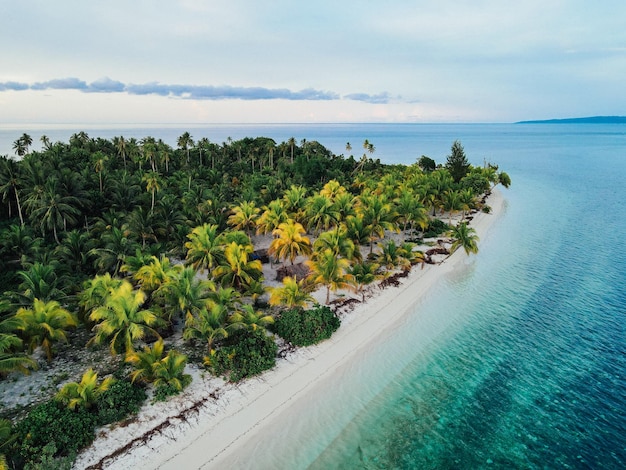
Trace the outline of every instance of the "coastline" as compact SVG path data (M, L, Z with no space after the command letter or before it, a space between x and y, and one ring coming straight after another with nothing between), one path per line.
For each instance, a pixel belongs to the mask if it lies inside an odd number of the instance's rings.
M289 410L325 384L342 367L359 361L359 353L376 339L397 327L407 313L433 285L451 272L467 258L461 248L441 264L435 266L427 265L423 270L416 267L399 287L377 290L376 294L342 316L342 327L328 340L315 346L299 349L278 360L276 368L240 384L227 384L221 379L205 376L198 370L193 370L194 380L190 391L165 403L157 403L139 420L100 431L95 442L78 457L74 468L164 468L238 468L246 464L243 450L253 448L258 436L281 420L295 419ZM496 189L488 199L492 214L477 213L471 224L480 238L479 247L483 244L492 225L503 214L504 198Z

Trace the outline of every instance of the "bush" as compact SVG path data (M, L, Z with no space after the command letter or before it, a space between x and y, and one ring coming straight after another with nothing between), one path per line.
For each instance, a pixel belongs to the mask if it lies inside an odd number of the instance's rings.
M484 205L482 208L482 212L487 214L491 213L492 210L490 206L488 205Z
M318 306L310 310L305 310L298 308L284 312L275 322L272 329L280 336L291 343L298 346L308 346L329 338L340 326L340 321L334 314L328 306Z
M83 408L72 410L53 400L34 407L25 418L17 424L15 428L16 440L11 453L16 462L26 463L39 461L40 457L45 454L44 448L50 449L53 445L57 455L67 455L75 453L92 442L95 436L96 416Z
M127 380L116 380L108 390L103 393L97 403L97 421L99 425L103 425L120 421L127 417L128 415L137 413L147 397L145 390L139 386L131 383Z
M262 328L254 331L244 330L231 336L227 344L218 349L207 361L214 374L218 375L229 374L229 381L236 382L244 378L256 375L275 366L277 346L273 339L267 335Z
M170 397L180 394L184 388L188 386L192 381L192 377L188 374L184 374L180 380L181 388L172 383L166 383L162 385L156 387L154 393L154 402L164 401Z
M424 238L431 238L436 237L450 229L450 226L441 220L439 219L432 219L429 223L429 225L424 234Z

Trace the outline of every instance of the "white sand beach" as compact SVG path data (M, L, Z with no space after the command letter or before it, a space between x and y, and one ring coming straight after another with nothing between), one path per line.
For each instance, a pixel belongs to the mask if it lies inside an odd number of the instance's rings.
M133 420L99 431L96 441L78 456L74 468L139 469L166 469L253 468L255 463L240 460L244 450L253 448L259 437L271 426L276 426L282 420L298 419L292 410L319 387L327 387L334 373L352 361L359 361L359 352L387 330L394 328L428 290L468 257L460 248L440 265L426 265L423 270L416 266L407 278L401 279L400 287L376 288L365 303L357 303L352 310L341 315L342 325L332 338L316 346L298 349L277 360L277 366L259 377L246 380L240 384L229 384L197 369L190 368L194 381L183 394L167 402L148 406ZM504 210L504 199L499 191L494 191L487 201L492 209L491 214L477 213L470 224L480 237L479 248L488 236L490 227Z

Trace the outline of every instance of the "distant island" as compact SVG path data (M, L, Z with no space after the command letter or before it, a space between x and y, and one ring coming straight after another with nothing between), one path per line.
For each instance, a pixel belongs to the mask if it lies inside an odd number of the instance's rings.
M561 119L537 120L521 121L515 123L517 124L626 124L626 116L594 116L592 117L571 118Z

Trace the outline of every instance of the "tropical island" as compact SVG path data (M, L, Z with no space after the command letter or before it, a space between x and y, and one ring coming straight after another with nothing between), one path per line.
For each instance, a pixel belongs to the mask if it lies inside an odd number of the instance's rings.
M41 138L42 149L34 152L32 139L26 133L14 142L16 158L0 157L0 283L3 287L0 297L0 468L69 468L80 450L92 444L98 429L112 429L117 422L127 427L137 413L174 399L205 373L226 383L239 383L276 366L276 359L328 338L339 328L343 314L375 297L374 288L398 287L415 265L439 264L459 248L469 254L477 251L477 237L470 220L491 211L486 199L496 185L510 186L510 177L493 163L478 168L469 164L461 142L455 141L444 164L422 155L413 165L386 165L373 158L375 146L366 139L361 156L334 155L318 142L292 139L278 144L265 136L215 144L204 138L195 141L188 132L180 136L176 150L157 138L96 140L81 131L64 143ZM214 398L208 392L201 403Z
M539 120L518 121L516 124L626 124L626 116L592 116L590 117L570 118Z

